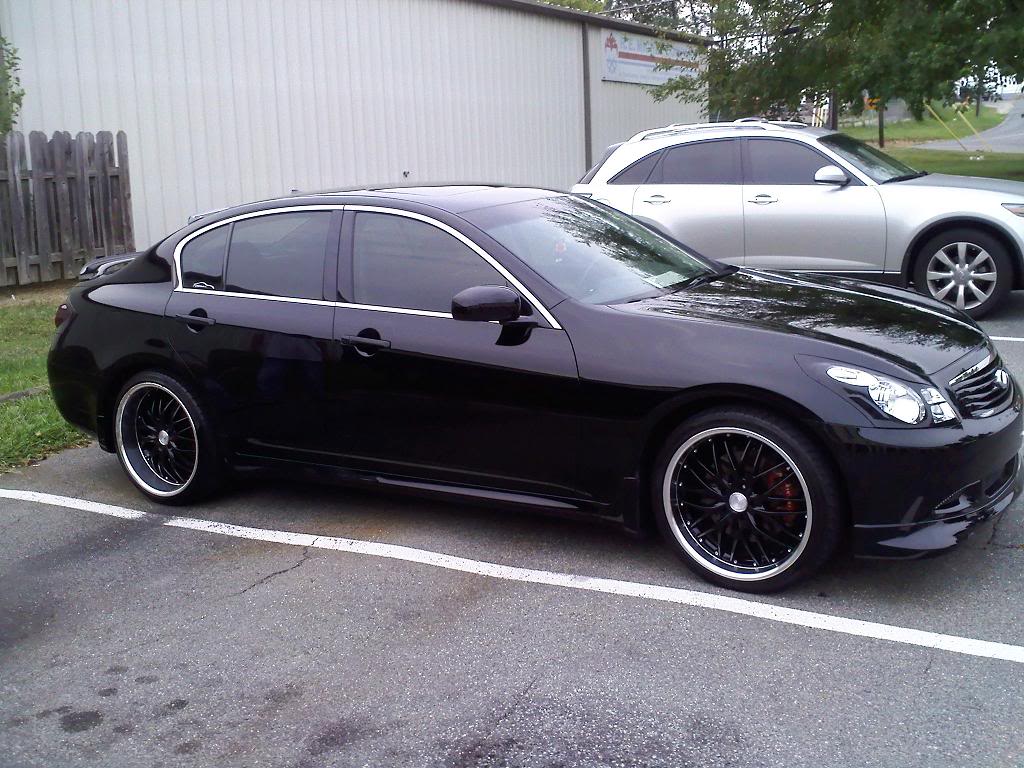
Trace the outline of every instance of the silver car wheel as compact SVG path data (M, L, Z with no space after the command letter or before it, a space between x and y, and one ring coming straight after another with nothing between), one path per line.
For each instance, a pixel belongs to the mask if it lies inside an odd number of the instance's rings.
M943 246L931 258L927 266L926 281L929 293L936 299L952 305L961 310L970 310L978 307L988 300L996 289L998 274L995 261L985 249L973 243L965 242L954 242Z
M709 571L734 581L759 581L776 576L798 562L808 542L812 524L812 506L809 488L797 465L781 447L763 435L738 427L715 427L696 433L679 447L668 464L662 487L664 510L672 535L694 561Z

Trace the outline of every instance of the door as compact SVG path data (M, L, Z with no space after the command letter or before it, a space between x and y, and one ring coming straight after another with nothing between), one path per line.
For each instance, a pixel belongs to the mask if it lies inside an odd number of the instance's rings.
M743 207L739 152L740 142L736 140L722 139L686 143L667 149L645 183L635 190L632 215L667 233L680 242L709 257L731 264L742 265L744 261Z
M881 272L884 268L885 244L885 212L877 190L852 177L846 186L815 184L814 175L823 166L836 164L834 160L803 143L786 139L748 138L746 144L743 194L746 249L746 266L758 268L851 272Z
M325 254L332 231L335 250L341 215L325 209L287 212L270 211L228 222L189 239L180 250L180 284L173 292L165 310L170 346L195 375L222 428L230 436L231 448L241 455L295 458L297 451L323 448L324 435L322 409L325 401L326 357L332 346L333 304L324 298ZM335 275L332 258L331 283Z
M332 384L341 461L351 466L383 472L395 478L439 481L509 491L569 497L577 494L578 423L572 412L578 405L578 379L574 354L565 331L551 327L523 297L535 328L453 320L450 314L452 296L467 287L499 284L523 291L457 232L398 211L361 210L346 213L338 285L344 302L335 315L335 336L342 350Z

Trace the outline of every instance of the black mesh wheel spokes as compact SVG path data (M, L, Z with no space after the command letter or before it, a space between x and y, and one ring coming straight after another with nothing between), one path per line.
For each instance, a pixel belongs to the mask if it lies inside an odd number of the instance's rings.
M666 494L677 537L687 550L701 559L707 567L735 578L765 578L788 567L802 552L810 526L811 510L809 495L802 475L789 457L770 440L743 429L714 429L703 432L687 441L677 453L669 475Z
M160 385L144 383L135 386L124 395L118 410L118 443L130 473L152 493L169 496L181 491L190 482L196 471L198 460L198 447L195 426L183 404L171 391Z

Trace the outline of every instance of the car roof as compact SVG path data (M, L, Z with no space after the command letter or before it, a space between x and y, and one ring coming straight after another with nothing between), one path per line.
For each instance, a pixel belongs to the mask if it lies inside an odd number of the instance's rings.
M442 183L411 186L391 185L373 185L313 192L296 191L290 194L241 204L196 215L190 218L189 223L210 222L242 213L279 206L321 204L372 204L377 201L397 202L430 206L456 215L470 210L504 204L568 194L564 191L543 188L494 184L456 184Z
M781 121L770 121L753 118L745 118L732 122L720 123L675 124L640 132L618 145L607 155L599 168L595 169L588 183L602 183L636 161L659 150L688 143L714 139L752 137L790 138L809 143L836 132L829 129L813 127L800 123Z

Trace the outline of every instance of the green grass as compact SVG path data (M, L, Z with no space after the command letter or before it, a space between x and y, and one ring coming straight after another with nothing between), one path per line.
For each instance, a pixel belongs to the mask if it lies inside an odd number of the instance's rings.
M51 454L69 447L88 444L90 438L63 420L48 393L45 393L0 404L0 473L45 457Z
M942 125L926 112L923 120L919 121L912 119L885 124L885 137L887 142L922 142L934 140L951 140L952 138ZM994 108L983 106L979 117L975 117L973 109L966 110L965 116L978 132L998 125L1005 117ZM954 112L953 108L933 102L932 106L959 139L973 135L972 131ZM863 126L851 126L840 129L845 133L855 138L865 141L878 142L877 115L874 123Z
M55 308L45 304L31 302L22 302L16 306L12 303L0 308L0 395L46 384L46 355L54 333L53 319Z
M47 384L46 355L54 333L53 317L57 306L66 296L67 284L50 284L16 289L6 289L0 304L0 395L17 392ZM46 392L0 404L0 472L31 462L68 447L85 444L89 439L84 433L66 423L57 411L50 395Z
M923 149L898 148L892 149L886 148L886 152L916 169L937 173L978 176L1024 181L1024 154L1008 153L968 153L956 151L939 151ZM973 156L981 159L972 160Z

